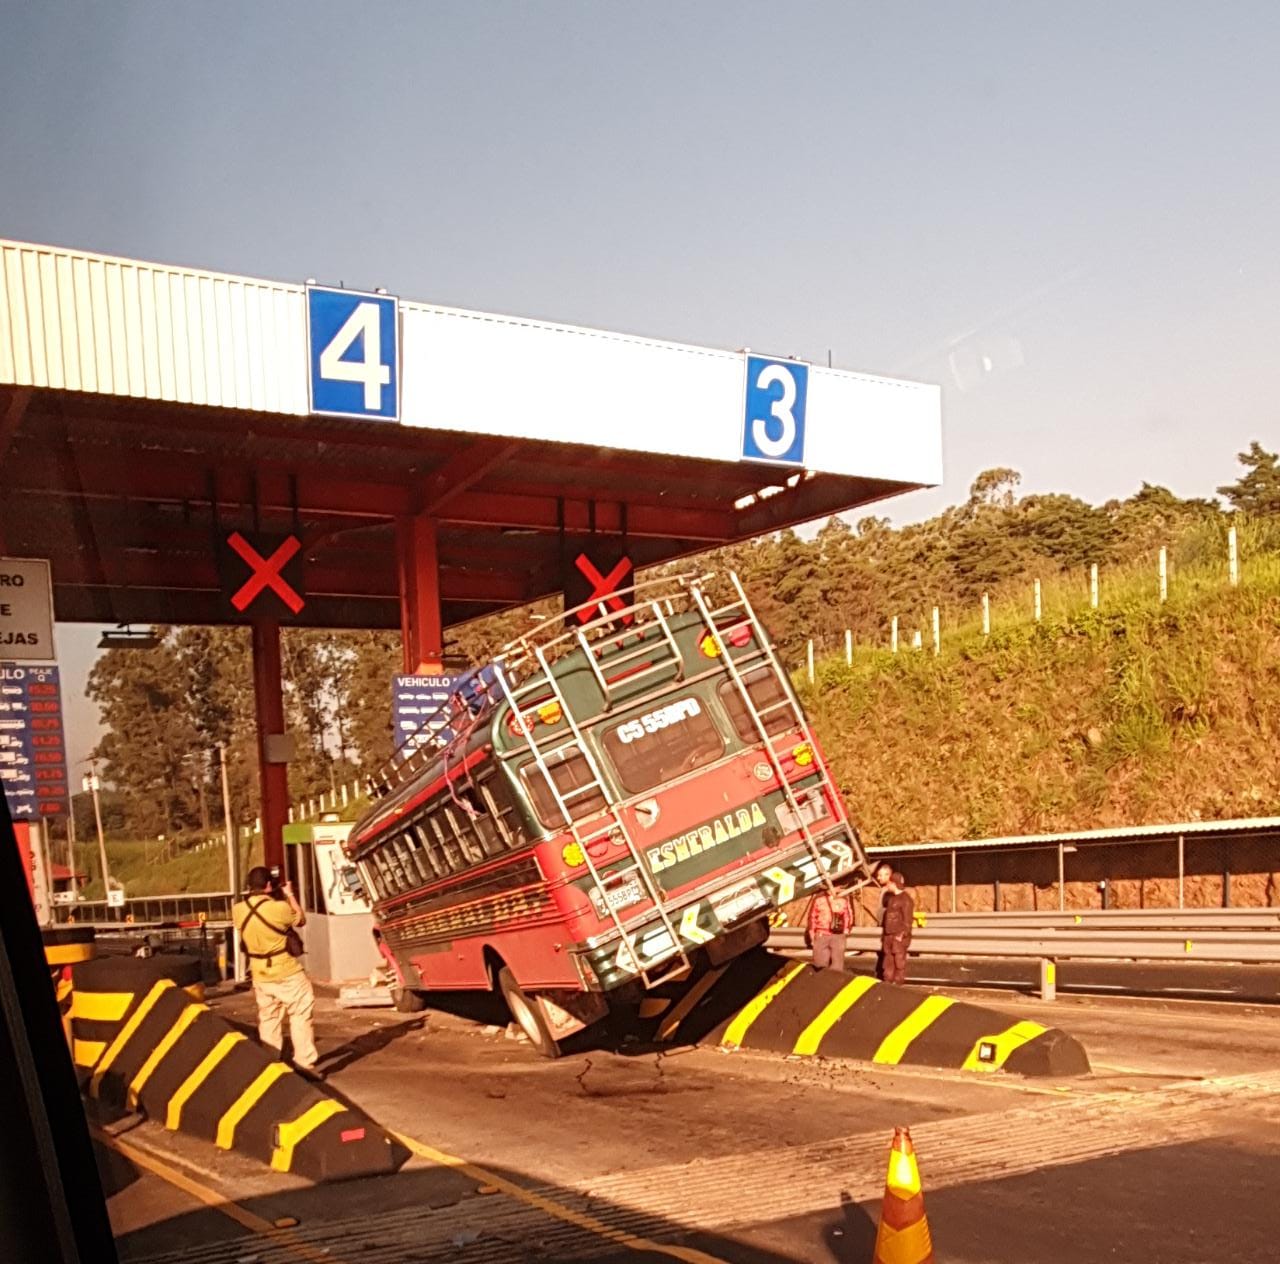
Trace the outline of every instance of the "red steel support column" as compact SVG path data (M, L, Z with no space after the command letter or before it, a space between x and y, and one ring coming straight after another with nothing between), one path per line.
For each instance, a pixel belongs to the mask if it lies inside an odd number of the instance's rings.
M423 513L411 518L400 518L397 523L397 543L401 606L403 665L406 674L439 674L443 669L443 635L440 603L436 521Z
M287 762L282 762L285 728L281 676L280 631L278 622L271 620L255 620L252 625L252 650L261 798L261 820L264 844L264 864L284 868L283 831L288 809L288 779Z

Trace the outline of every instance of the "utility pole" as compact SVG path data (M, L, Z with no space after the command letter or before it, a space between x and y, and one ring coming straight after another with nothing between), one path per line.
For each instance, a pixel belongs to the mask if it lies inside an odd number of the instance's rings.
M239 891L238 870L238 829L232 818L226 751L226 744L219 744L218 748L227 854L229 891L232 904ZM232 977L238 983L243 978L239 936L233 929L231 936Z
M104 890L104 901L107 897L110 878L99 799L100 779L96 771L96 764L91 764L91 771L83 779L83 788L91 791L94 809L100 856L100 861Z
M233 823L228 775L226 748L224 744L220 744L218 748L224 819L224 829L227 851L229 891L234 895L238 892L238 860L236 840L236 828Z

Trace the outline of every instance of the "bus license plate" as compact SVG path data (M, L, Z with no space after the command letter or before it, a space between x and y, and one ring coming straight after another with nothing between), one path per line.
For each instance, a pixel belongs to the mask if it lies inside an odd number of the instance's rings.
M743 883L712 903L717 917L723 926L739 918L744 914L762 906L767 902L764 894L754 880L749 883Z
M622 885L609 889L603 898L600 888L596 887L591 888L590 896L598 916L602 918L606 915L605 908L605 898L607 898L608 906L615 911L640 903L645 896L638 878L632 878Z

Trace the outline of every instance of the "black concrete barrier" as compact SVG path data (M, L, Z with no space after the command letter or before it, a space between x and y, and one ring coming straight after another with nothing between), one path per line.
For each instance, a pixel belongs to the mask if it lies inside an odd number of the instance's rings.
M765 1050L786 1055L848 1058L888 1065L921 1065L979 1071L1005 1071L1029 1075L1073 1076L1089 1073L1088 1055L1078 1041L1060 1030L922 989L881 983L869 977L813 967L760 949L737 959L722 971L704 971L681 984L685 996L701 990L697 1003L680 1016L681 998L674 996L665 1024L660 1017L656 1027L661 1039Z
M93 959L96 953L96 933L93 927L69 926L42 929L42 937L46 962L49 968L64 1032L70 1048L71 1034L72 966Z
M77 1067L84 1077L84 1092L111 1108L140 1111L157 1123L256 1158L279 1171L293 1172L318 1182L394 1171L398 1158L388 1136L365 1116L328 1095L189 994L186 980L201 967L195 958L160 956L147 959L107 958L76 967L73 1015Z

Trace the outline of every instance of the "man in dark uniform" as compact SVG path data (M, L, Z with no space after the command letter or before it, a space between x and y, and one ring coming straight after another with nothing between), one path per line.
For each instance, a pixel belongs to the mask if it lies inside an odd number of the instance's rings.
M914 902L906 890L904 876L895 870L886 885L882 926L881 954L883 963L882 977L885 982L900 984L906 982L906 964L908 948L911 940L914 916Z

